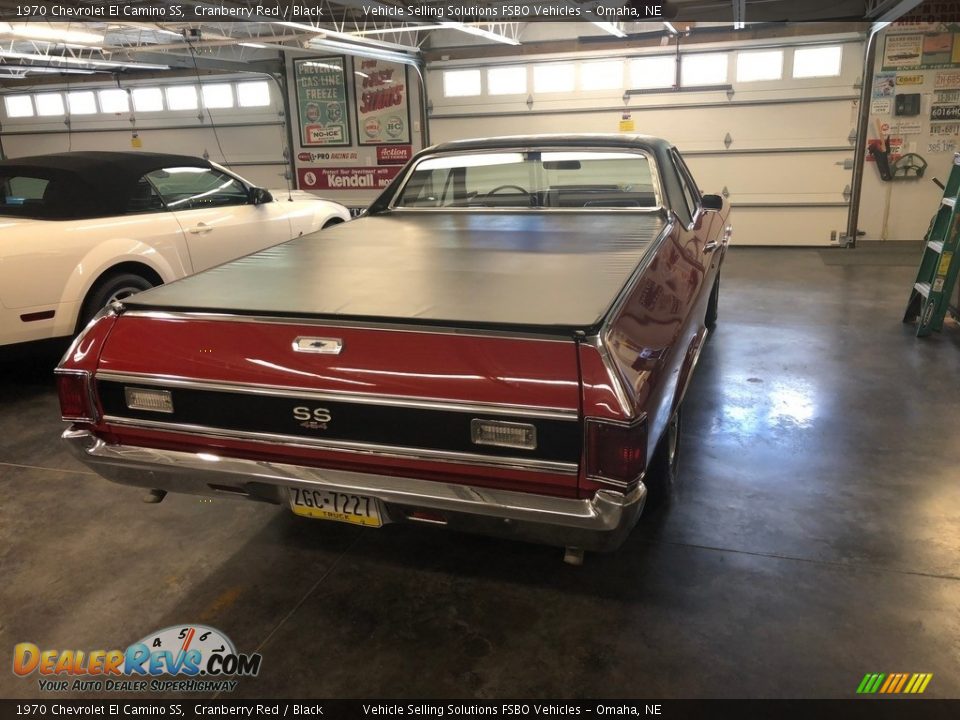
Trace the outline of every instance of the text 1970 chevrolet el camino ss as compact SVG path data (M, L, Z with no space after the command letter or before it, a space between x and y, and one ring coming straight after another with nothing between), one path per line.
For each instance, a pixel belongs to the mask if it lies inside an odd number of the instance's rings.
M393 522L419 522L566 547L568 561L579 562L584 551L618 548L638 519L648 495L668 493L676 471L681 402L717 309L720 265L729 239L728 206L719 195L701 195L677 150L664 141L644 136L520 136L453 142L420 152L359 220L258 253L116 303L89 325L57 369L63 418L73 423L63 436L81 460L108 479L149 489L156 500L167 491L236 496L288 504L299 515L377 526Z

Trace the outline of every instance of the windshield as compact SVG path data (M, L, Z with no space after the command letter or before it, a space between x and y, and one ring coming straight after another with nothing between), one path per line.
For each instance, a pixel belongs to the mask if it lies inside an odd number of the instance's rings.
M639 152L591 150L566 151L505 151L455 154L427 157L418 162L394 203L395 207L424 208L653 208L658 206L651 163L647 156Z
M426 158L418 162L394 204L398 207L557 208L650 208L658 206L650 160L640 152L590 150L568 151L515 151L444 155Z

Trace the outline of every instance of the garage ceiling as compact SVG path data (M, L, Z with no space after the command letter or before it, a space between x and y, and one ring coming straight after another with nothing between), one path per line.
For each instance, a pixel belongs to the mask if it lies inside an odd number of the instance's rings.
M178 69L232 71L252 69L250 64L275 59L277 50L310 52L318 50L380 55L386 58L411 60L423 57L425 51L436 57L470 48L470 56L516 53L530 34L530 22L453 22L430 15L448 4L446 0L424 0L425 15L413 21L395 21L386 13L409 4L404 0L327 0L319 3L325 21L282 21L255 15L256 1L229 0L215 5L198 0L186 0L182 4L204 14L225 6L249 22L231 22L217 16L199 17L188 22L123 21L117 22L30 23L0 22L0 84L8 85L27 79L38 81L44 76L122 74L126 76ZM681 30L742 30L756 32L774 20L800 22L818 20L855 21L891 19L920 4L917 0L738 0L670 0L666 11ZM558 42L567 42L567 50L578 48L571 40L622 44L671 33L674 26L669 23L607 22L552 23ZM622 7L631 0L564 0L569 5L581 8ZM95 0L64 0L61 5L83 8L100 4ZM0 0L0 9L6 17L13 17L16 0ZM513 0L484 0L473 5L492 8L511 4ZM127 7L148 9L155 2L132 0ZM374 19L361 8L376 6L384 13ZM536 44L545 44L542 26L535 34Z

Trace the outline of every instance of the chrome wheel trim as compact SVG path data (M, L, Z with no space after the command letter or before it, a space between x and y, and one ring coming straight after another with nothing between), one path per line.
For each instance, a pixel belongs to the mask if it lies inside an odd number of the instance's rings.
M104 305L109 305L114 302L122 300L141 291L141 288L132 286L127 286L116 289L109 297Z
M675 413L668 424L667 431L667 455L668 467L672 469L676 463L677 455L679 444L679 413Z

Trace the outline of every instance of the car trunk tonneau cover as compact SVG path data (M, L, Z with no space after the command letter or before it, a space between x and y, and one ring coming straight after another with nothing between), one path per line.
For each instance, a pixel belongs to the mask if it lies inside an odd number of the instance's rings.
M623 211L593 212L400 212L368 217L287 242L127 299L123 303L131 309L410 322L442 325L574 329L596 327L664 226L662 214Z

